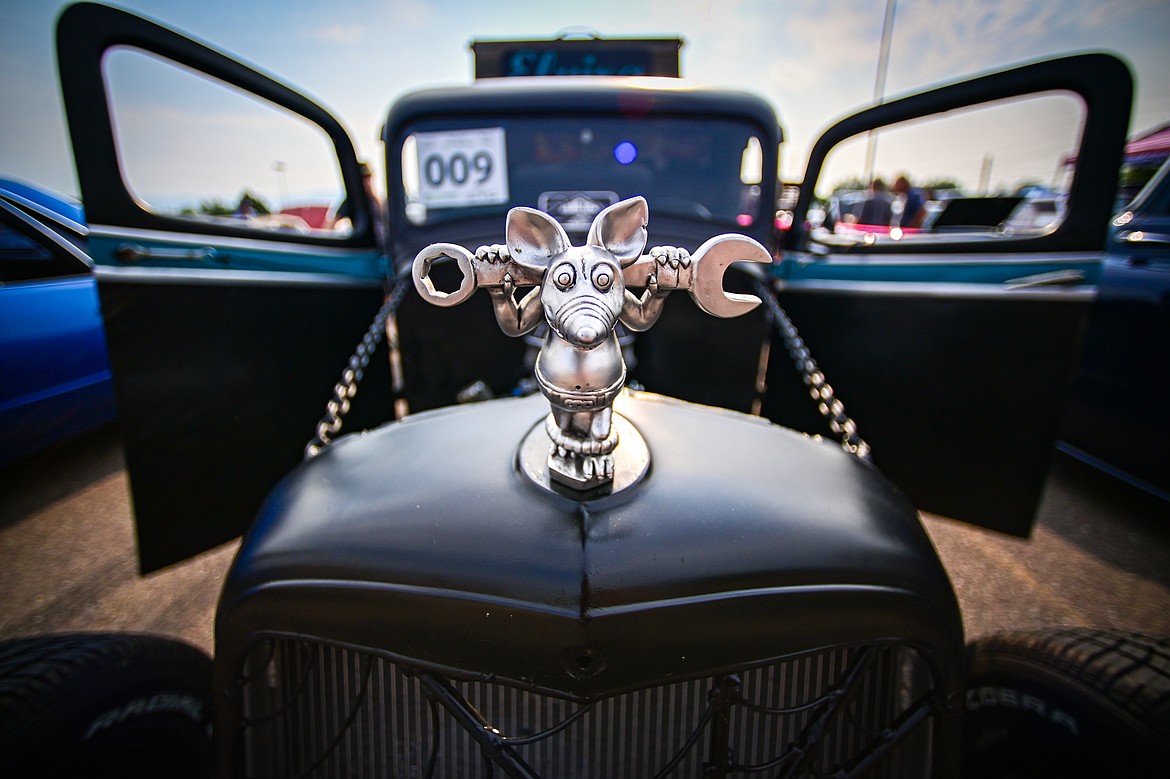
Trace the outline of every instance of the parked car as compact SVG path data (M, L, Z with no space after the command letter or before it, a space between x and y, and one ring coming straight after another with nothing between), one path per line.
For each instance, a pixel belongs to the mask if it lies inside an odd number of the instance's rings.
M1139 772L1165 758L1165 647L1146 638L1077 630L1005 635L966 646L954 592L915 511L918 506L1025 533L1038 498L1088 297L983 286L977 273L964 289L901 283L900 270L979 256L987 276L1077 264L1104 247L1103 231L1129 113L1131 76L1112 56L1084 55L988 75L868 110L830 129L815 149L783 248L771 233L778 134L776 115L754 96L624 79L497 84L415 93L392 106L385 124L389 250L381 254L353 145L328 112L268 77L160 25L112 8L85 4L68 8L58 26L60 73L82 189L95 228L91 239L118 387L144 569L162 566L248 529L217 608L214 673L177 645L86 636L0 648L0 669L51 668L60 685L27 684L9 696L21 710L59 718L54 731L27 713L0 730L2 759L51 771L84 754L91 737L126 776L125 749L157 776L206 766L206 724L213 721L218 775L567 776L905 776L1012 775L1019 770ZM1050 233L990 242L983 235L907 245L901 259L877 243L863 260L878 271L871 284L802 283L801 269L857 262L854 245L813 244L803 226L827 143L884 125L984 100L1058 88L1082 94L1089 109L1067 221ZM253 94L315 124L330 139L353 217L350 233L299 235L188 219L150 207L126 185L102 70L110 49L129 46ZM627 152L679 142L666 184L648 159ZM452 406L471 380L503 398ZM616 156L569 167L596 143ZM754 137L764 176L743 175ZM848 415L823 371L850 388ZM613 319L633 333L623 346Z
M0 180L0 441L0 466L7 465L56 443L108 423L116 417L113 387L92 265L84 251L86 231L82 208L74 201L16 181Z
M1112 222L1107 255L1104 259L1079 365L1073 382L1058 447L1065 452L1170 502L1170 462L1159 445L1170 433L1165 417L1153 409L1170 380L1170 167L1166 163L1139 194Z
M1063 218L1063 198L1061 194L1036 187L1017 193L1022 199L1010 215L1004 224L1005 229L1020 230L1045 230L1057 223Z

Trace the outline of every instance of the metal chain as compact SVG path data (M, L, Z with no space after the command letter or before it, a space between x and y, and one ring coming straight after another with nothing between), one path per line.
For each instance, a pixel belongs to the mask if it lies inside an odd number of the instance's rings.
M811 397L817 403L820 414L825 417L831 430L839 439L840 446L846 451L867 462L871 461L871 448L859 435L856 423L845 412L844 405L835 395L791 320L779 303L771 289L764 282L756 281L755 286L758 295L765 303L771 313L786 348L809 391Z
M307 461L319 454L332 443L333 439L340 431L371 356L384 336L387 319L395 312L412 285L405 277L400 277L386 298L348 363L339 380L334 386L332 398L327 402L325 414L316 427L314 438L305 446L304 457Z

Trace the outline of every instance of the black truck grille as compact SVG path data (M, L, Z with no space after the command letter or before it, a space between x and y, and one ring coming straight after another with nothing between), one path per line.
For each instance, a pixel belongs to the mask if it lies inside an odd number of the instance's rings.
M888 643L836 648L737 671L640 690L585 705L492 682L458 680L410 668L375 655L315 642L281 639L258 644L247 665L253 670L243 687L243 764L247 775L261 779L290 776L411 778L528 776L555 777L848 776L929 776L932 717L938 703L930 669L919 652L907 645Z

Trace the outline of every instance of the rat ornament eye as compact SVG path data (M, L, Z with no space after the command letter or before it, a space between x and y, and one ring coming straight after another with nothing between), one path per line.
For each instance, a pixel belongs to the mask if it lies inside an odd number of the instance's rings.
M593 284L599 291L604 292L610 288L613 282L614 277L612 269L605 266L600 266L593 271Z
M556 286L563 291L567 290L573 286L575 282L575 270L570 264L564 264L556 268L553 274L553 281Z

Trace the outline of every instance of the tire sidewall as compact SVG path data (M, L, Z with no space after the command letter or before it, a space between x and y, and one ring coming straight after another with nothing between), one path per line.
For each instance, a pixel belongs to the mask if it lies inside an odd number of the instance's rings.
M13 724L0 737L0 773L9 776L153 776L196 777L212 775L210 724L211 716L210 659L193 648L153 637L112 637L108 640L121 643L116 656L82 673L64 677L57 683L30 688L32 707L28 718ZM50 663L61 654L61 646L42 642L30 652L29 663ZM92 646L103 639L94 636L85 645ZM45 659L36 658L38 649Z
M1078 682L1069 672L1055 670L1032 658L1003 654L977 657L970 670L965 694L964 755L965 775L972 777L1084 777L1152 775L1154 757L1149 754L1148 727L1094 690Z

